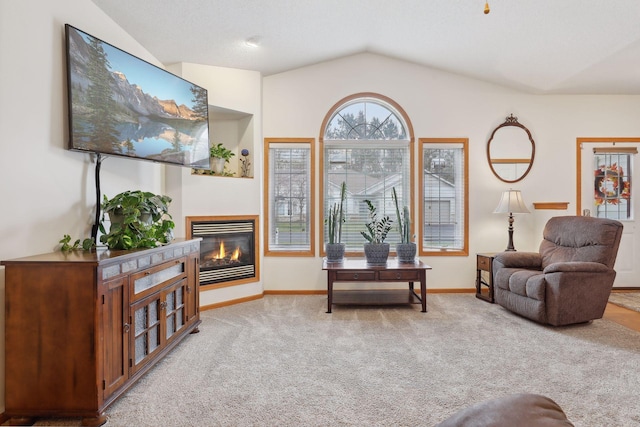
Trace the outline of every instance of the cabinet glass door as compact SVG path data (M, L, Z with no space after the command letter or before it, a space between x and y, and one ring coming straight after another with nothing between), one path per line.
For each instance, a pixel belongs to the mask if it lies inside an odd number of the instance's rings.
M166 325L166 339L168 340L175 334L185 327L186 305L186 280L181 280L164 291L164 309Z
M133 305L133 319L134 343L132 356L135 368L140 365L161 346L161 300L159 294L155 294Z

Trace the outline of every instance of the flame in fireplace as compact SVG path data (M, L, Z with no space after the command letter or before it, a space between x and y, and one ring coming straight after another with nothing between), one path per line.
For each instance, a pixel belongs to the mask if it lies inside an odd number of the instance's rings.
M213 255L213 259L224 259L226 255L225 253L224 242L225 241L221 241L218 253Z
M242 253L239 247L236 247L230 255L227 255L227 251L225 249L224 241L221 241L220 243L218 252L212 253L210 259L215 260L227 260L231 262L238 262Z

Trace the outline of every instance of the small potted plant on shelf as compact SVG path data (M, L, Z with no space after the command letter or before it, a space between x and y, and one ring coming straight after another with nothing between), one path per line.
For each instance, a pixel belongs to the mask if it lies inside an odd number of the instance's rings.
M99 240L107 245L109 249L129 249L154 247L169 243L173 238L173 229L175 225L168 211L168 207L171 201L170 197L137 190L123 192L110 199L105 195L102 205L103 214L99 227L102 234ZM108 234L104 226L105 213L111 222Z
M388 215L384 215L380 218L378 218L376 209L370 200L364 200L368 208L370 221L366 225L366 231L361 231L362 236L368 241L364 245L365 258L368 264L375 265L386 265L389 254L389 244L384 242L392 226L392 221Z
M398 262L403 263L414 263L417 249L415 243L411 241L411 221L409 207L405 205L403 208L402 212L400 211L395 186L392 189L392 198L395 205L399 234L400 232L401 242L396 244L396 250Z
M334 203L329 210L328 217L325 221L328 228L328 237L329 241L325 244L325 249L327 257L327 262L340 262L344 259L345 244L341 242L342 230L342 225L345 220L344 215L344 204L346 197L346 182L343 181L341 185L340 196L340 203Z
M224 173L225 164L236 154L225 147L222 143L219 143L210 147L210 156L212 159L212 169L216 175L221 175Z

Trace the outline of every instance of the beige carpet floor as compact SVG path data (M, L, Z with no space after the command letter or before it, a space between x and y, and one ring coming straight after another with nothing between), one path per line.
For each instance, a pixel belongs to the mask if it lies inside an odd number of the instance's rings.
M335 306L331 315L326 313L326 296L269 296L255 301L203 312L200 333L191 335L107 410L109 426L433 426L458 410L479 401L519 392L539 393L556 400L576 426L640 426L640 334L605 319L575 326L556 328L539 325L467 294L434 294L428 297L428 313L421 313L418 306L372 308ZM77 420L40 420L39 425L77 425Z
M640 290L635 292L615 292L611 293L609 298L609 302L634 311L640 312Z

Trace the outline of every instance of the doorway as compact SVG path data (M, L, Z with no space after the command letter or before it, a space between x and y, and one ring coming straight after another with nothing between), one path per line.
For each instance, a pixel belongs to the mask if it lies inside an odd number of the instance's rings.
M577 215L587 215L615 219L623 223L624 229L615 265L616 274L614 288L640 288L640 265L639 261L640 235L635 216L640 210L640 192L633 180L635 173L640 173L640 157L638 153L640 145L640 138L577 138Z

